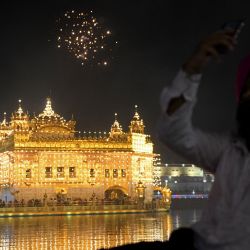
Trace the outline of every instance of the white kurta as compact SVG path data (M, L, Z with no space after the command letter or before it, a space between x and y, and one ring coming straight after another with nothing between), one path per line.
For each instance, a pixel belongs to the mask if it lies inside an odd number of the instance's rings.
M159 136L161 141L177 152L190 160L195 164L215 174L215 181L209 196L208 206L204 209L201 220L192 226L196 233L195 244L198 249L211 250L209 249L228 250L250 250L250 155L243 141L236 137L228 135L222 135L207 133L193 127L192 122L192 114L201 77L201 75L194 75L189 78L185 72L180 71L170 86L163 89L161 96L161 101L162 115L159 123L158 130ZM187 101L169 117L166 112L169 102L173 98L182 95Z

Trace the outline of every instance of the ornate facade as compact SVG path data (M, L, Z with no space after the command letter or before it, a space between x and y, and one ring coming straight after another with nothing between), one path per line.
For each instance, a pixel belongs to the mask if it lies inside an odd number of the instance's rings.
M116 116L109 133L84 132L80 135L75 130L76 122L72 119L67 121L52 109L51 101L48 97L44 111L37 116L31 117L28 113L24 112L20 100L18 110L12 114L8 123L5 115L0 127L0 183L1 189L0 198L4 200L10 199L7 190L9 190L11 196L18 200L24 199L26 201L33 198L42 199L46 196L50 199L61 197L75 199L89 199L93 194L100 199L113 199L121 196L128 196L135 199L138 195L136 191L139 182L144 184L145 201L151 201L153 185L153 145L149 136L144 133L144 124L136 108L134 115L130 123L128 132L124 132Z

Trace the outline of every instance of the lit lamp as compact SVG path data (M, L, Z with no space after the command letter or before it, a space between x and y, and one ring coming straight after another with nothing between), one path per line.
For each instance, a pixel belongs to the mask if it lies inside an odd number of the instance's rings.
M139 207L142 207L142 209L144 205L145 193L145 188L146 188L141 181L139 181L136 187L136 191L138 203Z
M166 178L165 183L165 187L169 186L168 185L168 180Z
M168 205L170 205L171 201L171 190L169 188L165 187L162 189L162 196L163 202L167 204Z

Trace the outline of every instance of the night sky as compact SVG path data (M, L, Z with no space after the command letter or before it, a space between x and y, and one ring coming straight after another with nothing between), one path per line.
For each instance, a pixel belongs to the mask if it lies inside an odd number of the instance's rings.
M114 120L114 113L117 112L119 120L126 132L136 103L139 107L139 111L146 125L146 132L152 135L156 153L161 153L164 162L182 162L183 160L169 151L157 140L155 126L160 113L159 102L159 96L163 86L169 84L181 65L190 54L199 40L206 35L220 28L225 21L249 16L250 10L250 1L175 0L171 1L167 0L91 0L87 1L81 0L52 0L44 1L5 1L5 5L1 4L0 27L1 31L0 48L0 71L1 93L0 106L1 120L3 112L10 113L17 109L19 99L23 99L23 107L31 114L41 112L44 107L46 97L51 95L54 110L68 120L73 112L77 124L77 130L108 131ZM194 115L194 124L206 130L211 130L219 132L233 127L236 103L234 93L235 74L237 65L241 58L250 52L250 20L240 35L239 45L234 53L224 57L223 63L211 65L205 73L199 93L199 100ZM56 48L56 19L66 11L72 9L83 11L93 11L100 22L111 30L115 39L119 42L119 46L113 53L114 59L109 67L82 67L80 63L66 51Z

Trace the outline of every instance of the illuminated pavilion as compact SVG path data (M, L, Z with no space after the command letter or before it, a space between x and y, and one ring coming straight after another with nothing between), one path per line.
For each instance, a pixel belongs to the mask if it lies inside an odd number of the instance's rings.
M31 117L28 113L23 111L20 100L18 109L11 115L9 123L5 115L0 127L0 198L4 200L10 199L6 193L8 189L11 196L17 200L44 199L54 199L59 196L74 199L89 199L94 195L99 199L114 199L128 196L135 200L143 195L145 202L151 202L153 185L153 160L155 155L153 151L153 144L150 140L150 136L144 133L145 126L139 114L136 106L134 115L130 123L128 132L124 132L116 116L109 133L85 132L80 136L75 130L76 122L72 119L67 121L52 109L51 101L48 97L46 105L42 113L37 116Z

